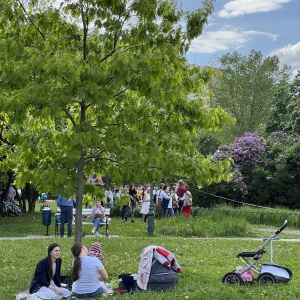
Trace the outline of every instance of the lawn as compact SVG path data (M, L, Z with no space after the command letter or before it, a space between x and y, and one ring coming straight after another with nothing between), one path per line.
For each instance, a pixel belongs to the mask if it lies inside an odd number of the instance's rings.
M298 299L300 295L298 284L300 263L297 256L299 246L299 242L278 240L274 242L274 250L273 259L277 264L287 267L293 271L294 277L289 283L264 286L256 284L241 286L225 286L220 282L224 274L236 268L240 263L236 257L237 253L244 251L256 251L264 243L259 237L266 237L265 233L259 232L251 225L242 220L235 220L228 217L207 217L186 219L178 217L171 220L165 220L155 221L155 231L153 236L147 236L147 225L142 223L140 218L137 218L135 223L128 222L123 224L119 218L113 218L110 227L110 237L97 238L93 237L83 237L83 243L89 247L96 240L100 241L105 257L103 262L111 280L117 278L120 273L137 273L141 253L143 248L151 244L163 246L174 254L182 269L179 281L175 288L166 292L152 292L148 291L131 294L110 296L111 299L215 299ZM1 278L0 283L0 300L14 299L17 292L28 288L37 262L46 255L48 245L54 241L60 243L63 262L62 273L69 274L72 260L70 249L74 241L72 238L64 238L54 237L54 228L53 223L49 228L50 236L39 239L25 240L1 240L0 261ZM16 218L0 218L0 237L20 237L30 235L44 235L47 229L42 225L40 212ZM263 261L268 262L270 258L269 250L265 255ZM84 231L88 234L92 226L84 225Z

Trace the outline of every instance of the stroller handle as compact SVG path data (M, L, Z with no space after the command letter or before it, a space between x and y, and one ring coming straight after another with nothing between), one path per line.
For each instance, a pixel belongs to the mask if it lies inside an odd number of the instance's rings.
M286 219L283 224L275 233L275 235L280 234L286 227L288 222Z

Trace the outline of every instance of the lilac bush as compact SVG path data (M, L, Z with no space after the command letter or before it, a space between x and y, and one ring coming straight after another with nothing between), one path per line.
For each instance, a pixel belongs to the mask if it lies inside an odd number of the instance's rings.
M300 137L297 135L293 135L278 131L280 132L274 132L266 139L258 135L258 132L251 133L247 132L241 137L236 139L232 145L222 145L216 152L213 157L215 161L231 158L233 162L231 167L232 175L231 181L228 185L228 192L232 191L238 196L246 197L248 202L264 205L282 205L291 207L300 208L300 204L298 200L300 196Z
M257 132L252 133L246 132L241 138L236 138L233 145L224 145L220 146L214 155L214 160L217 161L225 159L231 157L233 160L232 172L233 176L231 182L234 191L239 190L242 194L244 198L248 193L248 189L247 185L251 177L251 171L254 167L258 165L263 166L267 166L268 164L267 160L264 155L266 151L266 146L267 142L264 138L259 136Z

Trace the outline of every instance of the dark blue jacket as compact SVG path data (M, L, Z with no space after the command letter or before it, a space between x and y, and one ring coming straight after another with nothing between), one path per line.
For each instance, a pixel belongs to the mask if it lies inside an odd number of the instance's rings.
M49 287L51 279L47 268L48 259L47 257L38 262L38 263L36 267L34 275L31 282L30 290L30 294L37 292L42 286ZM61 278L60 274L61 270L61 265L62 261L59 257L56 261L56 271L53 280L55 284L59 287L61 286Z

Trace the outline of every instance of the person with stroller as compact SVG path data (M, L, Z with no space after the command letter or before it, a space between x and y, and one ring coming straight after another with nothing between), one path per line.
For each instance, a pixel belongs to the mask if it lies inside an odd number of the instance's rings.
M72 294L69 290L61 287L61 270L62 260L60 257L60 246L56 243L51 243L48 248L48 253L47 257L38 262L32 279L30 288L29 290L30 294L34 294L42 299L61 299L64 297L68 297Z
M74 281L72 289L75 297L79 299L88 298L93 298L101 295L106 296L107 294L107 289L103 281L108 281L108 275L100 259L95 256L89 256L89 252L88 248L80 243L76 243L72 246L71 251L74 257L73 263L72 276Z

